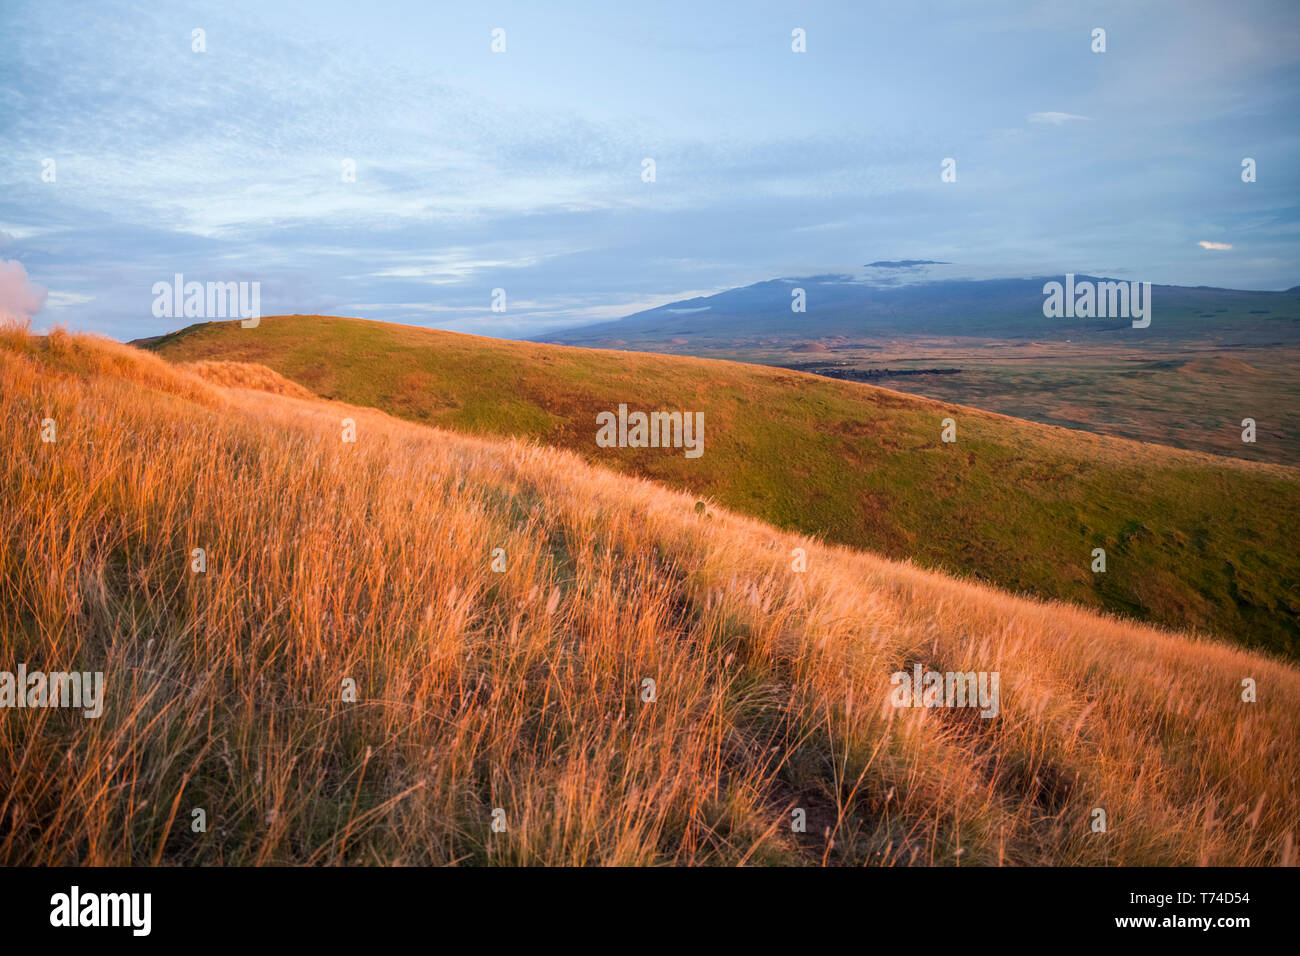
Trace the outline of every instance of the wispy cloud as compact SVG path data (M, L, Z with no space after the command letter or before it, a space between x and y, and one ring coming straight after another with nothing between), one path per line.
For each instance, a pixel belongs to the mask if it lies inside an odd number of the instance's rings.
M1203 240L1197 243L1201 248L1208 250L1229 250L1234 247L1230 244Z
M1059 126L1070 121L1089 121L1091 117L1062 112L1047 111L1030 113L1027 118L1028 122L1035 124L1043 124Z
M1108 262L1163 281L1270 288L1294 286L1300 243L1292 161L1270 162L1271 189L1226 188L1240 172L1206 160L1236 142L1252 155L1292 156L1288 118L1300 110L1300 70L1292 55L1300 14L1273 0L1242 0L1226 12L1206 0L1152 0L1140 10L1116 10L1112 32L1143 56L1091 55L1071 16L1051 4L968 6L941 0L948 13L934 18L835 0L806 12L811 53L795 55L760 7L726 15L725 42L710 25L687 37L672 24L699 14L691 0L627 10L589 0L551 10L504 0L494 15L509 32L509 53L494 55L479 11L403 0L321 1L309 19L255 0L196 0L181 14L115 0L88 6L74 19L52 16L42 0L0 2L0 251L50 292L45 317L127 338L171 330L151 316L152 284L180 272L206 280L261 281L263 312L364 311L374 317L499 334L616 316L683 297L772 278L868 269L880 276L932 275L956 260L967 277L1056 272L1059 262ZM1202 256L1191 236L1208 231L1250 238L1251 256ZM856 38L884 32L892 41L864 60ZM961 178L941 184L939 162L955 155ZM492 288L508 290L509 313L490 312ZM192 27L207 29L207 53L190 50ZM57 159L58 182L41 182L43 158ZM1205 113L1206 75L1213 76L1215 113ZM937 67L921 76L912 67L921 53ZM642 180L642 159L655 159L655 181ZM342 177L344 159L356 160L355 182ZM1176 39L1152 25L1176 21ZM1073 110L1030 112L1045 102Z

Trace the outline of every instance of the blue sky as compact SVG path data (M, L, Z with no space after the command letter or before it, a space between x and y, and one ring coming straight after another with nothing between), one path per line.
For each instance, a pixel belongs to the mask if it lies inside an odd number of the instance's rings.
M186 320L152 317L153 284L183 272L188 281L260 281L262 313L328 312L505 336L531 335L779 276L854 272L873 260L932 259L951 262L944 274L977 277L1087 273L1169 283L1276 290L1300 284L1300 4L1292 2L846 3L354 3L95 4L4 0L0 23L0 311L33 313L37 328L59 322L124 339L169 331ZM1241 182L1242 157L1257 160L1257 182ZM792 29L806 30L807 53L791 52ZM956 159L957 182L941 183L941 162ZM506 289L506 313L491 312L492 289ZM1093 28L1106 29L1106 53L1091 52ZM506 52L491 52L492 29L505 29ZM356 160L356 183L342 182L342 160ZM656 161L656 182L641 181L645 157ZM193 29L205 30L206 53L192 51ZM43 160L55 160L55 182L42 182Z

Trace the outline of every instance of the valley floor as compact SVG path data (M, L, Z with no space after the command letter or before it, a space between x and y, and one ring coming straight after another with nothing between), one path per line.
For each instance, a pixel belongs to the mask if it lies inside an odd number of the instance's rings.
M848 343L823 349L755 348L692 353L814 372L848 380L858 380L938 400L967 405L1030 421L1235 458L1295 466L1300 464L1300 423L1293 411L1300 406L1300 350L1290 346L1223 346L1210 343L1142 348L1072 343L1009 342L1005 340L898 340L870 345ZM1255 421L1255 442L1243 442L1243 420Z

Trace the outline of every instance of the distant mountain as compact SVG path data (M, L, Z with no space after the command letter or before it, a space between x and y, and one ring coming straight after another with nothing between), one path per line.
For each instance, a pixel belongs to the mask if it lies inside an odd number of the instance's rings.
M1203 287L1152 285L1152 321L1148 328L1134 329L1129 318L1045 318L1043 284L1063 280L1063 276L981 280L951 279L908 283L864 280L846 275L774 279L708 296L678 301L616 320L545 335L545 341L563 344L643 348L657 342L709 346L787 342L826 341L851 342L916 335L1021 338L1041 341L1091 338L1111 342L1199 339L1246 344L1300 343L1300 287L1283 292L1244 291ZM791 310L797 289L804 290L804 312ZM1127 281L1079 274L1075 282ZM912 259L872 265L912 265Z

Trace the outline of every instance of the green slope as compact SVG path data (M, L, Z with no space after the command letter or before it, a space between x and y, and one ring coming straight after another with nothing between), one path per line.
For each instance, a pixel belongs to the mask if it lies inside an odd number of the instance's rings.
M1175 627L1203 629L1242 643L1300 658L1300 470L1220 458L1045 426L876 388L777 369L713 360L520 343L354 319L313 316L264 317L257 329L242 329L237 322L203 323L144 344L174 361L209 359L259 362L327 398L379 408L409 420L488 434L525 436L574 449L593 462L665 482L779 525L1038 595L1060 598ZM703 411L705 453L689 460L680 449L599 448L595 442L597 413L616 410L620 402L635 410ZM941 442L941 419L957 422L957 442ZM1107 572L1091 572L1093 548L1106 550Z

